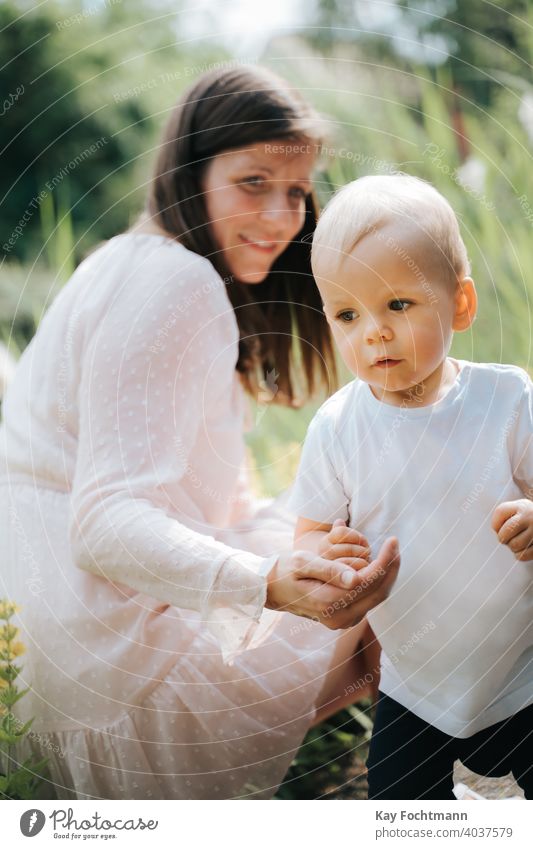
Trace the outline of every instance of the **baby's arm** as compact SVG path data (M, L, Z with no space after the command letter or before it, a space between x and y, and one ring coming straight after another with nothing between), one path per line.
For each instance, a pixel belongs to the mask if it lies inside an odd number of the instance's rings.
M518 561L533 561L533 383L528 375L520 369L521 379L519 390L519 403L512 417L515 426L508 432L509 450L513 477L525 497L520 499L504 502L495 508L492 518L492 526L502 544L508 545Z
M370 550L367 539L356 530L348 528L343 519L338 519L332 524L322 524L303 517L299 517L296 526L294 540L295 547L316 553L325 559L340 560L356 569L366 566L370 561Z

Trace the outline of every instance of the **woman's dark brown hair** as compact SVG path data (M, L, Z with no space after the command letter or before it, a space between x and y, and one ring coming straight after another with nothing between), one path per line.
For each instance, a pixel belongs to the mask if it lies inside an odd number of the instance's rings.
M336 373L332 342L310 266L310 241L316 225L318 208L315 194L307 196L305 220L302 228L286 251L277 259L266 279L261 283L250 285L238 282L225 265L222 254L213 239L202 190L202 176L209 160L227 150L277 139L321 146L320 119L309 105L286 82L269 71L249 66L241 66L222 71L212 71L202 76L186 91L173 110L162 140L148 199L147 211L152 221L189 249L209 259L226 283L228 294L234 308L240 331L240 346L237 366L250 393L255 396L261 380L274 370L278 389L275 401L292 405L305 394L311 395L319 385L335 386ZM306 386L298 385L297 376L304 373Z

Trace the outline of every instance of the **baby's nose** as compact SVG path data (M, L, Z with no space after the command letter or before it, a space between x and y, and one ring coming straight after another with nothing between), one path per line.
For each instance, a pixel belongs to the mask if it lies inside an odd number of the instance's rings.
M390 341L392 338L392 330L383 322L379 322L374 319L370 318L367 323L366 328L366 337L368 342L371 343L386 341Z

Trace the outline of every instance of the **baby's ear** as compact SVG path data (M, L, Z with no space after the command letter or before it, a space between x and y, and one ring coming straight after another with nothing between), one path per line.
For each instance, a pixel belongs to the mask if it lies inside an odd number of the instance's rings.
M477 310L477 295L473 279L470 277L463 277L457 281L455 296L455 312L452 326L454 331L463 331L469 329L475 318Z

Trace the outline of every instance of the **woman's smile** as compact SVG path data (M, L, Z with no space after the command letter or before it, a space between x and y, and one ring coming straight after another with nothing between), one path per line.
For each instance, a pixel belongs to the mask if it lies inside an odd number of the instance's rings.
M251 238L241 234L239 234L239 238L241 239L243 243L250 247L263 252L270 254L274 253L279 243L276 241L272 241L252 239Z

